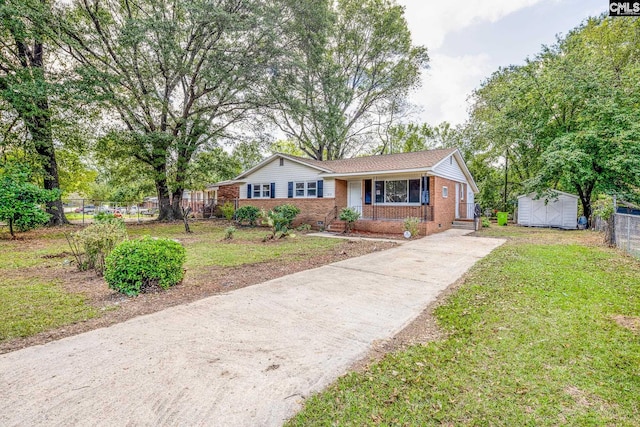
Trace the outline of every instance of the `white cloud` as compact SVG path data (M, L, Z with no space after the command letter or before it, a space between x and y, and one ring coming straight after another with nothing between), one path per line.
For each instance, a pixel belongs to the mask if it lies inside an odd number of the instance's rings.
M426 0L398 0L399 4L405 6L405 13L414 43L428 47L430 58L430 69L423 73L423 86L409 98L412 102L422 108L419 120L435 125L443 121L448 121L453 124L463 123L468 117L468 97L484 78L497 68L488 52L478 55L457 56L452 52L443 52L439 51L448 33L459 31L479 23L495 23L506 16L519 10L532 6L546 0L468 0L464 2L453 2Z
M462 2L411 0L398 0L398 3L406 7L405 15L412 33L415 44L426 45L431 52L441 46L447 33L459 30L479 22L486 22L493 23L510 14L524 8L532 6L544 0L469 0Z
M423 110L420 119L434 125L444 121L448 121L453 124L458 124L463 122L467 119L468 97L484 78L490 74L493 70L489 55L484 54L453 57L442 54L433 54L431 58L431 68L423 73L423 86L409 97L412 102L422 107Z

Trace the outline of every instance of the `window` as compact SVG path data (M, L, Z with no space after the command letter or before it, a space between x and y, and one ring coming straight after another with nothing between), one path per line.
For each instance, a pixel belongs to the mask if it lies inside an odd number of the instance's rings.
M294 182L294 197L298 198L299 197L317 197L317 181L309 181L307 182Z
M307 189L307 197L316 197L317 193L317 182L315 181L311 181L306 183Z
M270 184L253 184L252 189L252 197L255 198L270 198L271 196L271 188Z
M279 166L284 166L284 160L285 159L281 158L279 160Z
M386 181L385 186L385 203L406 203L408 200L407 196L408 194L408 186L406 180L401 180L397 181Z
M445 186L443 186L442 189L442 196L443 198L447 198L448 196L448 188Z
M410 180L399 180L377 181L375 183L375 203L420 203L421 189L420 179L412 179ZM366 180L365 182L365 194L366 192Z

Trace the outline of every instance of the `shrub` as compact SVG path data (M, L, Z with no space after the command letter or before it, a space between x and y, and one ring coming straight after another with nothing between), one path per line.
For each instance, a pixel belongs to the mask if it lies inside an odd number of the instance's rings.
M235 208L234 204L228 201L227 201L220 208L223 215L227 220L232 220L235 213Z
M268 212L262 210L261 215L263 225L267 225L271 230L272 234L266 237L262 240L265 241L271 239L279 239L285 237L289 234L289 226L292 220L287 217L284 212L279 212L274 209Z
M411 235L411 237L415 237L419 235L419 227L420 219L416 217L406 217L403 222L405 231L409 231Z
M237 230L235 227L231 226L227 227L226 227L224 231L225 233L225 240L229 240L233 239L233 235Z
M351 232L353 225L359 218L361 214L356 210L348 207L342 209L339 215L339 219L346 222L346 227L345 232Z
M94 215L94 221L97 222L109 222L116 219L115 215L112 213L102 212L100 212Z
M482 227L490 227L491 223L489 219L490 218L484 217L481 218Z
M133 296L157 288L165 289L178 283L182 280L184 272L183 267L185 260L185 249L181 244L169 239L154 239L147 236L142 239L125 241L118 245L106 259L105 278L110 288L129 296Z
M236 211L236 219L240 225L241 224L246 221L250 226L255 226L259 217L260 217L261 211L258 207L248 205L240 207Z
M291 226L296 216L300 213L300 209L294 205L288 204L278 205L278 206L274 207L273 211L281 216L281 217L288 222L285 224L287 228L291 228Z
M310 231L312 228L310 224L305 223L303 224L302 224L297 227L296 228L297 231L304 232Z
M14 227L21 231L27 231L45 224L51 216L39 207L42 203L55 201L59 196L59 190L45 190L32 183L32 172L29 166L21 164L0 163L0 220L8 225L11 236L15 238Z
M101 275L105 267L105 260L108 256L119 243L127 239L127 232L123 221L113 218L97 222L80 231L65 236L77 263L78 269L82 271L92 269Z

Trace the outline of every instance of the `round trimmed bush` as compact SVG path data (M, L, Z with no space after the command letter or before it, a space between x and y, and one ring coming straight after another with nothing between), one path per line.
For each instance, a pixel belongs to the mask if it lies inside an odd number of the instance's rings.
M169 239L153 239L147 236L139 240L131 240L120 243L109 255L106 259L104 277L110 288L129 296L137 295L156 288L166 289L180 282L184 275L183 265L185 261L185 249L181 244Z

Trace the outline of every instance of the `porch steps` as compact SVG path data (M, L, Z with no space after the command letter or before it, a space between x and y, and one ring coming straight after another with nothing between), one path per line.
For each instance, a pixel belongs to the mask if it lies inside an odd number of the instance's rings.
M335 220L334 220L327 226L327 231L334 232L344 232L346 227L346 225L345 221Z
M472 220L454 220L452 224L452 228L457 229L474 230L474 221Z

